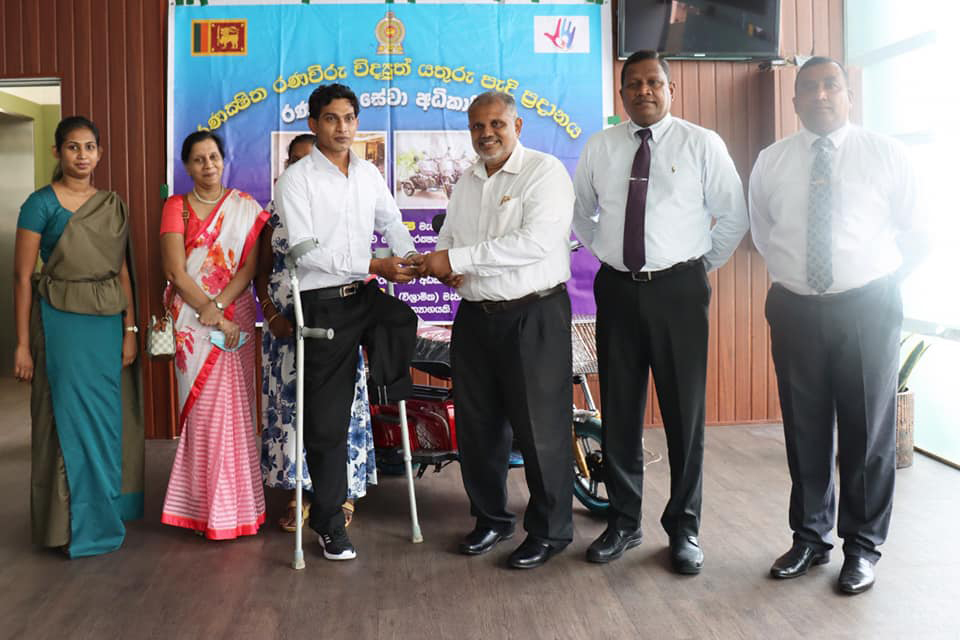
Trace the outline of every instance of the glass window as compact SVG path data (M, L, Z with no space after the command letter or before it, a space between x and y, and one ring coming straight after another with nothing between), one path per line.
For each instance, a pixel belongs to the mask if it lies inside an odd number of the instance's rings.
M895 137L908 145L920 181L925 221L932 242L928 258L903 283L905 329L936 335L949 328L946 334L960 336L960 200L957 196L957 155L960 148L960 128L955 113L960 101L960 83L956 83L952 48L960 39L960 2L950 0L846 0L845 37L848 66L860 70L860 95L853 98L861 104L864 127ZM956 394L954 381L960 373L960 340L926 336L933 345L916 370L910 384L916 395L915 445L945 459L960 463L960 394Z

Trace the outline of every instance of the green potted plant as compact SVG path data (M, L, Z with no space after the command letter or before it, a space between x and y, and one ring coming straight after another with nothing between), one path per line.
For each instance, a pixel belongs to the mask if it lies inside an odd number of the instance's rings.
M896 417L896 469L912 466L913 461L914 437L914 395L908 386L908 380L917 364L930 345L920 338L908 351L900 366L898 377L897 408ZM901 341L901 352L906 343L914 336L910 334Z

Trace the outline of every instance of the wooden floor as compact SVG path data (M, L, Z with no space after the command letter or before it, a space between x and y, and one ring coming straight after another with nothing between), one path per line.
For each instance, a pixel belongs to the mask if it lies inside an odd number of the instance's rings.
M323 560L313 537L308 540L306 570L290 570L292 537L273 525L280 496L270 494L271 524L255 538L215 543L159 523L159 512L176 442L152 441L147 444L147 518L131 524L123 549L106 556L70 561L55 552L32 549L29 543L29 429L27 389L0 379L0 523L0 638L319 638L545 638L960 638L960 556L956 549L960 519L960 472L921 457L900 473L892 527L874 590L856 597L840 596L832 589L843 557L836 552L829 564L793 581L781 582L766 578L770 562L790 545L786 524L787 472L779 427L721 427L708 430L702 535L707 564L699 577L681 577L668 572L665 536L657 521L669 481L665 461L648 467L644 543L610 566L586 564L583 553L604 525L576 506L574 544L544 567L529 573L505 569L505 559L519 538L484 556L470 559L455 553L456 542L472 526L456 465L417 481L425 543L411 545L403 478L386 477L359 503L356 523L349 530L360 557L354 562L334 563ZM521 471L513 471L510 478L511 506L519 513L526 498ZM664 452L663 431L649 430L647 448Z

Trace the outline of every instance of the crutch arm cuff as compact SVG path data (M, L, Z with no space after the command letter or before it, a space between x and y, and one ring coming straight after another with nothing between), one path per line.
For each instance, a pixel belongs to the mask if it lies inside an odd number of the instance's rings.
M289 269L295 268L300 259L306 254L320 246L318 238L311 238L299 242L288 250L284 258L285 266Z

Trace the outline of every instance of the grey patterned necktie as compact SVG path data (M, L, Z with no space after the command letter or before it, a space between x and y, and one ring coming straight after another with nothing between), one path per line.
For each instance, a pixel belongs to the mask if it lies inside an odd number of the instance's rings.
M808 285L819 294L824 293L833 282L831 242L832 236L832 216L831 212L832 194L831 182L833 145L829 138L821 137L813 145L816 152L812 167L809 192L807 238L807 266L806 277Z

